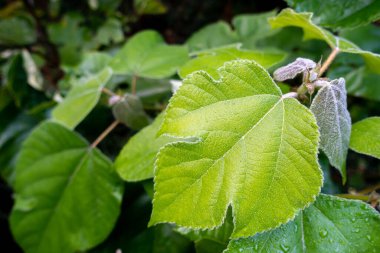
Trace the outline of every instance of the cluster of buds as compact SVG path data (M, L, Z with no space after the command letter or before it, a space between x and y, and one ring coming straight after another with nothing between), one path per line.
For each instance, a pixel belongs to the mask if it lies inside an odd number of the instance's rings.
M305 58L298 58L293 62L289 64L278 69L273 73L273 77L275 81L281 82L286 80L293 79L299 74L303 74L303 80L302 85L298 88L297 93L300 98L304 97L307 92L310 96L314 93L316 88L320 88L330 83L329 79L325 78L320 78L320 72L321 64Z

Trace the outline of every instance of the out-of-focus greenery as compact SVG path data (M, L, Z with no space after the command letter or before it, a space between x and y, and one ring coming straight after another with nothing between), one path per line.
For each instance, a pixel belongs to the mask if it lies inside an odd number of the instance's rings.
M363 200L379 210L380 161L378 145L367 143L380 135L378 120L380 113L380 26L380 1L314 1L291 0L261 1L248 1L101 0L64 1L60 0L1 0L0 5L0 206L0 237L9 244L9 252L115 252L119 249L124 252L221 252L228 248L228 252L255 249L268 239L274 246L263 246L269 253L279 249L285 252L303 235L292 232L304 215L310 222L307 229L312 230L313 222L319 226L325 223L311 220L316 209L328 211L336 197L321 195L309 208L299 212L294 221L275 230L241 240L229 240L234 226L232 208L228 209L223 226L209 230L194 230L165 223L147 228L151 214L154 183L154 167L156 154L164 144L181 140L172 136L156 136L177 83L189 74L199 70L208 72L213 79L220 79L218 70L227 61L243 59L256 61L272 73L274 69L301 57L323 62L329 54L332 46L340 46L344 54L339 54L325 74L330 79L345 77L348 106L353 125L353 136L345 165L338 169L346 171L347 182L344 186L339 171L332 167L325 153L319 153L319 163L324 175L322 193ZM361 203L339 201L336 211L331 212L331 222L344 230L338 215L350 215L347 208L356 213L363 209L371 222L378 222L378 215ZM358 239L358 245L380 247L375 234L380 224L375 224L365 240ZM322 239L327 237L322 230L307 233L307 241L318 235L324 238L308 244L319 250L332 250L333 247L322 247ZM285 83L278 83L283 93L295 91L302 80L296 79ZM115 127L101 142L97 141L105 129L114 123ZM367 220L357 214L358 227L365 228ZM200 140L186 136L182 141L195 142ZM277 16L278 12L290 6L296 11L288 10ZM312 16L299 12L314 12ZM340 237L336 231L331 236Z

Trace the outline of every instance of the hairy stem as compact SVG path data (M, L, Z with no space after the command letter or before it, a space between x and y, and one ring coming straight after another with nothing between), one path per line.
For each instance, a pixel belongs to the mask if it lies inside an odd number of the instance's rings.
M111 131L120 123L118 120L116 120L104 130L91 145L91 148L95 148Z
M340 51L338 47L334 48L326 60L321 67L320 71L319 72L318 76L322 76L322 75L328 68L335 58L339 52Z

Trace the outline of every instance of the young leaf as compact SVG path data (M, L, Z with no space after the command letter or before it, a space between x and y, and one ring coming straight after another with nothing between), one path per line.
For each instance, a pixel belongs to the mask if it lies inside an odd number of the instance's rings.
M120 74L134 75L135 76L160 79L173 75L177 70L181 66L188 60L188 55L187 48L183 46L177 46L167 45L159 33L155 31L148 30L135 34L115 56L111 61L109 66L113 69L115 73Z
M372 156L380 159L380 117L370 117L354 124L352 127L352 130L350 142L350 148L356 152Z
M380 240L377 239L380 232L380 216L375 210L365 203L355 200L348 200L328 195L320 194L316 201L309 207L298 214L295 220L283 225L276 229L248 238L244 238L236 240L232 240L229 245L225 253L242 252L266 252L270 253L279 252L317 252L321 253L340 252L354 253L378 252L380 249Z
M252 61L240 60L226 63L219 71L221 79L216 81L203 71L196 72L188 76L171 100L160 132L179 137L198 136L198 142L178 142L166 145L160 152L156 161L154 206L150 225L162 222L174 222L181 226L195 228L212 228L221 225L229 205L232 206L235 224L233 237L249 236L276 227L294 217L295 213L309 204L319 192L322 182L322 174L317 161L317 155L319 134L315 118L309 110L293 98L282 98L281 92L264 68Z
M344 183L346 180L346 173L345 166L347 153L349 145L351 129L351 120L350 115L347 109L345 82L344 78L340 78L332 81L327 85L320 89L314 99L310 108L314 114L321 134L320 147L325 153L329 159L330 163L339 170L343 178Z
M158 131L163 121L163 115L159 115L152 124L146 127L133 136L123 148L115 161L115 167L121 178L127 181L139 181L154 177L153 176L154 164L158 150L166 144L175 140L173 137L165 136L156 137Z
M326 0L322 1L318 0L286 0L290 6L300 12L313 12L315 17L314 20L318 21L318 24L322 26L334 28L351 28L367 24L380 19L380 2L376 0L363 1L347 0L340 0L338 5L335 0Z
M53 110L52 115L53 120L57 121L61 123L71 129L76 127L90 112L94 108L98 101L100 97L102 88L108 81L111 77L112 73L111 69L107 67L96 75L91 78L86 82L82 84L78 84L72 88L64 100Z
M16 240L27 253L71 252L84 251L103 241L112 229L118 216L123 190L122 182L112 168L112 163L98 149L90 149L87 143L78 135L59 124L52 122L44 122L35 129L24 143L17 165L15 184L16 202L10 218L11 228Z
M279 81L284 81L286 80L295 78L298 74L303 73L316 67L316 63L313 61L309 59L302 58L298 58L293 62L276 70L273 74L274 80Z
M187 62L179 71L179 75L183 78L187 75L195 71L201 70L205 71L215 79L219 79L219 75L217 70L220 66L221 68L225 62L233 60L245 59L248 60L254 60L264 67L268 68L282 61L286 56L286 54L281 52L272 52L244 50L239 48L240 46L233 45L235 46L228 46L206 51L198 55L198 57Z
M361 49L351 42L343 38L334 35L328 31L324 29L313 24L311 20L313 14L308 12L301 13L297 13L290 9L285 9L279 14L275 17L269 19L269 23L271 24L272 28L280 28L288 26L293 26L302 28L304 32L304 39L315 39L322 40L329 44L330 48L338 48L342 52L350 53L354 54L358 54L362 56L366 62L367 66L375 73L380 73L380 68L377 67L380 65L380 55L367 51Z
M134 130L138 130L144 127L149 124L150 120L149 116L145 112L142 103L138 97L134 95L126 94L122 99L113 106L112 111L115 118L129 127Z

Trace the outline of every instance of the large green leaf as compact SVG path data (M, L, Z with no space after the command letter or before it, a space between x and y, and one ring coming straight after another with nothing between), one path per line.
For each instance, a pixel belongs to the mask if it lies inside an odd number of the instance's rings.
M315 118L309 110L293 98L282 97L281 92L264 68L252 61L240 60L226 63L219 71L221 79L216 81L204 71L196 72L186 78L183 85L171 100L160 132L179 137L195 136L199 139L196 143L178 142L166 145L160 152L156 161L154 206L150 225L162 222L174 222L181 226L195 228L212 228L221 225L229 205L232 206L235 224L233 237L249 236L276 227L294 217L296 212L309 204L319 192L322 182L322 174L317 161L317 155L319 134Z
M180 66L182 66L188 59L187 47L181 46L167 45L159 33L155 31L148 30L135 34L115 56L110 63L110 67L118 74L125 74L151 78L159 78L157 79L168 77L174 74Z
M187 75L193 72L200 70L206 71L209 74L215 79L219 79L219 75L217 69L222 66L227 61L243 59L250 60L254 60L264 67L268 68L282 61L286 56L286 54L282 52L258 51L244 50L239 48L239 46L228 46L214 49L203 52L193 59L186 63L179 71L179 75L183 78Z
M320 148L324 151L332 165L339 170L343 178L344 183L346 180L346 158L349 145L351 130L351 120L350 115L347 109L347 93L345 87L345 80L342 78L325 83L327 84L319 90L312 103L310 109L314 113L321 134L320 143Z
M352 127L352 132L350 142L350 148L356 152L366 154L380 159L380 117L370 117L354 124Z
M327 195L321 194L313 204L302 212L292 221L276 229L249 238L245 238L231 241L226 253L239 252L266 252L270 253L281 252L312 252L325 253L338 252L357 253L378 252L380 249L380 241L378 237L380 233L380 215L372 208L368 205L360 201L343 199Z
M342 52L356 54L358 54L362 56L366 62L367 66L375 73L380 73L380 68L378 68L380 61L380 55L367 51L361 49L351 42L343 38L334 35L330 32L322 28L315 25L311 20L313 14L307 12L301 13L297 13L290 9L285 9L279 14L275 17L269 19L272 28L280 28L288 26L293 26L302 28L304 32L304 39L315 39L322 40L329 44L333 48L338 48Z
M72 88L64 100L53 110L52 115L53 119L61 123L70 128L75 128L88 114L94 108L98 101L100 97L102 88L108 81L111 77L112 73L111 69L107 67L102 71L90 78L87 82L78 84Z
M116 159L115 164L116 170L123 179L127 181L139 181L154 177L153 176L154 164L158 150L166 144L177 139L167 136L156 137L158 131L163 121L163 116L159 115L152 124L143 129L130 139L126 145L125 145Z
M286 0L290 6L299 12L314 12L314 19L319 25L327 27L336 28L354 27L367 24L380 18L380 2L376 0L359 1L355 0L340 0L338 4L336 0Z
M10 220L12 231L17 241L26 252L34 253L67 252L83 251L94 246L103 241L112 229L118 216L123 189L123 185L113 169L111 161L98 150L89 148L88 143L75 133L59 124L52 122L44 122L33 131L23 145L16 169L15 191L16 195L16 203L12 211Z

